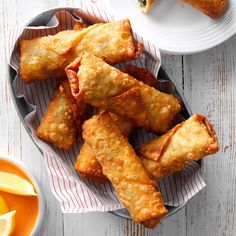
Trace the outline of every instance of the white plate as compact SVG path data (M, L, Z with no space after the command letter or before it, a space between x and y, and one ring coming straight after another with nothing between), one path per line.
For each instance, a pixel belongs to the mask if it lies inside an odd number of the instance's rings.
M186 4L181 2L181 0L156 0L148 16L140 11L136 0L100 0L100 3L109 9L116 19L129 18L132 24L132 28L140 35L157 45L161 51L173 54L187 54L199 52L208 49L221 43L229 38L236 33L236 0L229 0L229 7L224 15L219 20L214 20L210 18Z

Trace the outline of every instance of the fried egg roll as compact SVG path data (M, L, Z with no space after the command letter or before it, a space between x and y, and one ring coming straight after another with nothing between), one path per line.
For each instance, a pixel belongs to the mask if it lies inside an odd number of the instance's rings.
M74 167L77 172L79 172L82 177L91 180L101 183L108 181L108 180L102 171L102 167L98 160L97 160L95 155L93 151L89 145L85 142L82 147L78 156L77 155L76 161ZM132 122L124 119L112 113L110 113L110 117L111 116L113 120L119 128L122 134L126 137L128 137L132 131L132 130L134 126Z
M26 83L30 83L34 81L44 80L52 78L60 78L65 76L64 68L85 51L88 51L105 60L106 62L111 64L133 59L141 53L142 47L137 47L133 39L131 27L129 19L108 23L101 23L92 25L86 28L84 26L80 25L83 29L79 30L72 30L62 31L54 35L40 37L28 40L20 40L20 76L24 81Z
M176 114L180 111L181 107L179 101L172 95L163 93L154 88L149 86L127 74L109 65L99 58L89 53L84 53L82 57L77 59L70 65L66 68L66 72L69 79L73 96L78 99L83 99L88 103L96 107L99 107L114 113L124 118L132 120L136 125L144 127L157 133L163 133L168 130ZM73 75L77 72L77 77Z
M177 125L165 134L157 138L142 145L138 148L138 152L142 159L142 163L145 168L151 175L157 179L165 177L170 175L175 172L179 171L188 165L191 161L196 161L208 155L216 153L219 149L219 145L216 134L213 127L210 123L207 118L202 115L196 114L191 117L187 120Z
M161 194L158 190L154 181L150 179L149 175L143 167L139 159L136 155L132 147L127 140L122 134L118 127L112 119L108 112L103 113L95 116L84 123L83 128L83 136L85 140L92 149L101 165L104 173L114 186L115 190L121 201L128 210L133 220L139 223L144 223L145 225L154 227L153 221L157 223L159 219L166 215L167 211L164 204ZM149 225L148 221L152 221Z
M56 90L47 108L44 116L40 124L35 133L38 138L45 141L52 143L58 147L66 150L70 149L76 140L78 129L81 129L81 121L82 117L85 107L84 103L74 99L70 91L69 82L65 80L60 86L58 90Z
M228 5L228 0L183 0L184 2L189 4L193 7L202 12L208 16L214 19L220 18L226 9Z

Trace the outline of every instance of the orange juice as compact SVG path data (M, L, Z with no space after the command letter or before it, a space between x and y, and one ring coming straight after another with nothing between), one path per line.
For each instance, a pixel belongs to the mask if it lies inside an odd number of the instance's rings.
M38 214L39 209L38 202L38 197L36 196L21 196L12 194L1 191L0 190L0 195L4 198L7 203L9 207L9 211L16 210L15 223L15 227L12 236L28 236L32 230L36 222ZM25 172L19 168L19 167L12 163L8 162L4 160L0 160L0 171L18 175L18 176L23 178L33 184L32 182Z

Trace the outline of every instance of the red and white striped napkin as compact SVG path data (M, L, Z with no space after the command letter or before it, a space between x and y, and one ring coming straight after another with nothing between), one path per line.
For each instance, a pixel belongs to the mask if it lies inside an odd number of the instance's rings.
M24 119L25 123L30 130L34 141L43 152L53 194L58 199L63 213L79 213L93 211L111 211L123 208L123 206L116 195L111 184L98 184L82 179L74 170L73 166L77 155L83 142L81 135L76 144L70 151L62 150L48 143L41 141L35 136L34 132L39 125L48 103L53 92L57 87L60 81L53 79L27 85L22 81L17 73L12 85L16 97L20 97L24 96L26 101L31 105L34 111L28 114ZM9 45L8 50L10 57L10 64L18 73L19 65L19 52L18 43L20 39L29 39L46 35L50 35L66 29L71 29L78 18L82 16L86 19L93 22L97 22L101 21L105 22L114 21L113 17L95 6L89 6L83 9L71 10L58 10L56 13L56 20L53 25L41 27L30 27L22 29L11 29L9 36ZM164 179L160 180L158 184L166 205L173 206L179 206L185 203L202 189L206 186L199 172L200 169L198 163L192 163L182 171ZM140 59L130 62L138 66L148 68L156 77L161 64L160 53L156 46L134 33L135 40L143 43L145 47L145 52ZM140 144L149 139L153 138L154 135L143 130L136 134L135 144ZM118 67L124 66L124 64L119 64Z

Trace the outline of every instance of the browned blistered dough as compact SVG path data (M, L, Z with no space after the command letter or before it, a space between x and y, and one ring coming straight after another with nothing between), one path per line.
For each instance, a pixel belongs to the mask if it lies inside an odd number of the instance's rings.
M88 179L98 182L102 183L108 181L108 179L104 175L102 171L102 167L98 160L97 160L95 155L93 151L89 145L85 142L82 147L79 154L76 159L75 165L74 166L75 170L79 172L82 177ZM118 116L113 113L110 113L110 115L114 121L121 131L121 132L125 137L129 136L134 126L132 122L124 119Z
M157 179L165 177L175 172L179 171L188 165L191 161L196 161L208 155L216 153L219 149L219 144L214 130L212 126L207 119L207 118L202 115L196 114L191 117L187 120L177 125L168 132L160 137L146 143L138 148L138 152L142 158L142 163L146 169L151 175Z
M146 128L158 133L163 133L168 130L176 114L180 111L181 107L179 101L171 95L163 93L143 83L113 67L104 62L103 60L89 53L84 53L82 57L77 59L72 63L73 67L69 66L66 69L69 80L71 85L72 93L77 99L82 99L94 106L106 109L118 115L133 121L138 125ZM71 73L75 73L78 71L77 76L70 76ZM140 102L138 106L137 102Z
M153 220L162 218L167 212L161 194L158 190L154 181L150 179L150 177L141 164L133 149L110 116L108 112L103 113L95 116L84 123L83 128L83 136L85 140L92 149L101 165L104 173L113 185L117 194L122 202L128 210L133 220L140 223L145 223L147 226L154 227ZM152 223L148 224L149 219Z
M85 111L86 107L86 103L81 99L75 99L72 94L71 91L70 85L67 79L66 81L62 82L59 87L60 93L66 98L69 103L73 113L73 116L75 124L76 124L79 131L81 130L81 126L83 121L83 115Z
M81 22L76 22L73 27L73 30L75 30L79 31L83 29L88 27L89 26L85 23Z
M37 137L45 141L50 142L61 148L66 149L70 149L73 144L76 140L77 128L73 116L73 112L68 101L65 96L62 95L58 89L54 94L48 106L45 114L42 120L40 125L37 129L36 133Z
M120 70L125 73L126 73L140 81L146 84L151 87L157 88L159 83L158 81L152 74L149 70L145 68L141 68L133 65L132 64L128 64Z
M96 158L94 153L90 146L85 142L81 148L79 155L77 156L76 161L74 167L75 170L80 173L81 177L91 180L101 183L107 182L109 180L104 175L102 171L102 168L99 162Z
M185 2L191 5L198 10L202 12L210 17L214 19L218 18L223 14L226 9L228 5L228 0L182 0Z
M85 51L88 51L103 59L107 62L111 64L133 59L141 53L142 48L140 47L136 51L136 46L132 35L130 23L128 19L109 23L95 24L81 30L69 30L60 32L53 36L51 35L28 40L20 40L20 76L26 83L53 78L64 77L65 73L64 68Z

